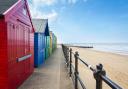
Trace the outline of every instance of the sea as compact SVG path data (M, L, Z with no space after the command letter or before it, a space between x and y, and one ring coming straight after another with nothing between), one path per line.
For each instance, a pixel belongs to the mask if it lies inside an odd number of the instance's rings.
M128 55L128 43L76 43L71 45L78 46L93 46L92 50L102 51L105 52L109 52L122 55Z

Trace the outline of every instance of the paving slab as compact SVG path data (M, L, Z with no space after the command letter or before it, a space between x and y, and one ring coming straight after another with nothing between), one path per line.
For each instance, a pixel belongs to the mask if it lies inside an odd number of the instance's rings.
M71 79L69 77L68 72L66 68L66 66L64 62L64 57L62 51L62 49L59 45L58 47L54 52L46 61L44 64L45 65L40 66L39 68L35 68L34 73L21 85L19 89L73 89L73 85Z

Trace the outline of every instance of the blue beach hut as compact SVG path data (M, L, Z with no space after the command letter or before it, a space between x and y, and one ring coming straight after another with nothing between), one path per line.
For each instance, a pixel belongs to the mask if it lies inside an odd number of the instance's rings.
M32 19L33 25L35 30L34 37L34 65L35 67L39 67L40 65L44 63L45 59L45 54L46 42L45 44L46 41L45 40L46 36L50 36L49 35L48 20L46 19Z

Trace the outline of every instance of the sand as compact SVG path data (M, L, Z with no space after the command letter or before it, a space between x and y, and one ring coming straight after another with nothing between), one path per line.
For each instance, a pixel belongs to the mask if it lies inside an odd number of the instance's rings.
M97 51L91 49L81 48L77 48L73 47L73 52L78 51L81 59L82 59L90 64L94 66L100 63L102 63L104 66L104 70L105 68L108 77L125 89L128 89L128 56L121 55L112 53ZM79 74L81 78L85 85L86 85L87 89L95 89L95 79L93 77L93 73L85 66L81 63L79 61ZM104 89L112 89L110 88L105 84L103 84Z

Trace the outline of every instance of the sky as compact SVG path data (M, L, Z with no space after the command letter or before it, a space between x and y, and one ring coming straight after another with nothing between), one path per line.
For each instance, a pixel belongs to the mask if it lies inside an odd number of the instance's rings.
M29 0L29 6L31 14L31 15L33 18L37 18L48 19L49 23L49 27L51 31L52 31L56 34L58 41L58 43L121 43L128 43L128 0Z

